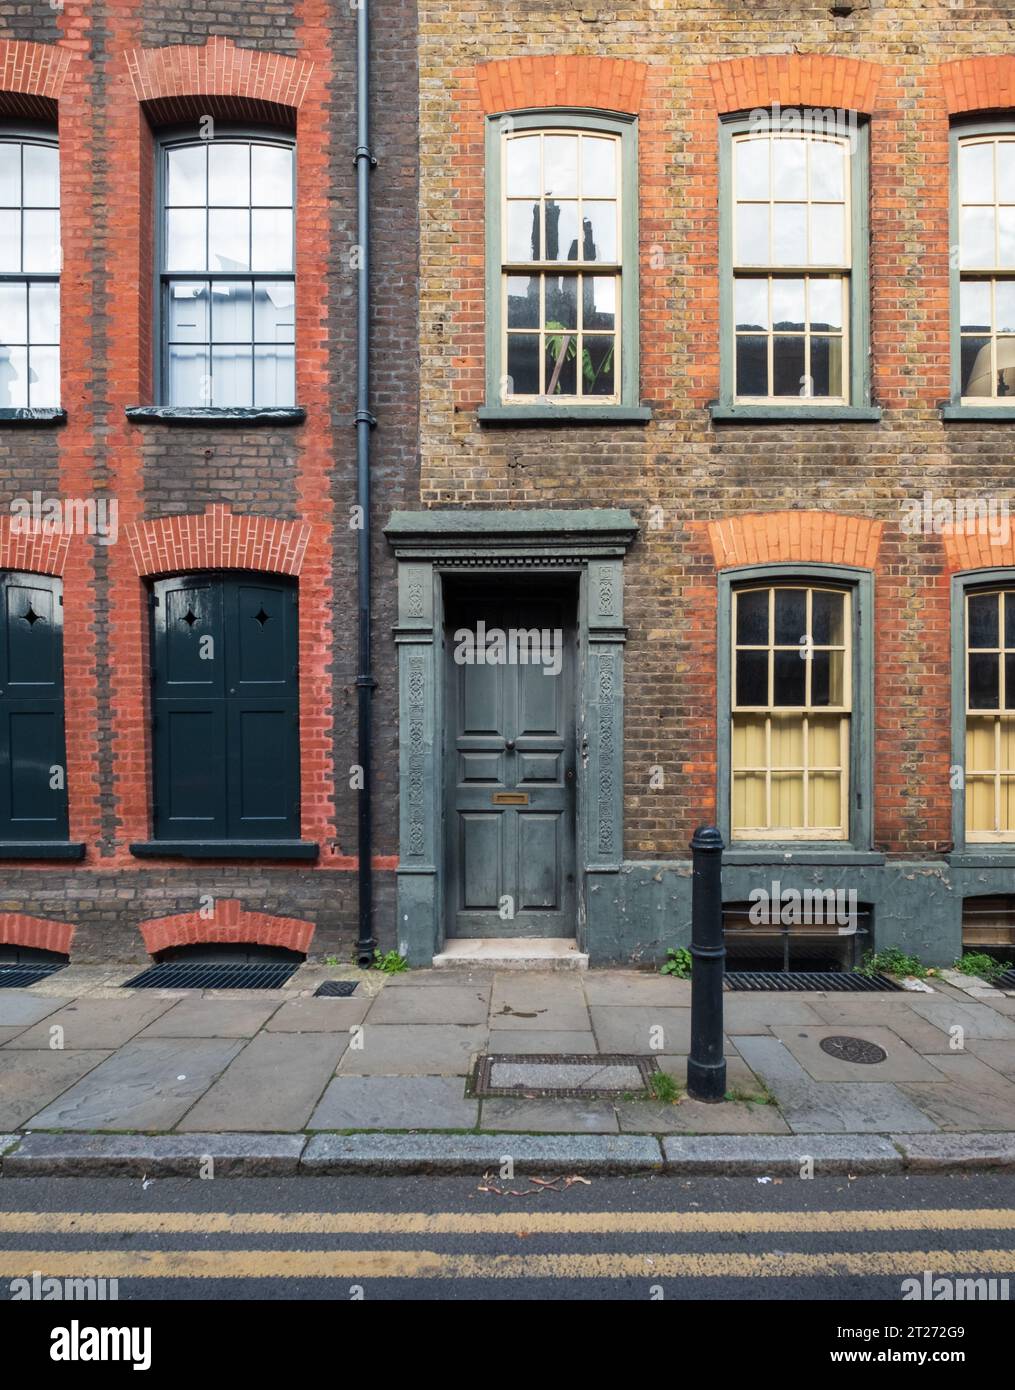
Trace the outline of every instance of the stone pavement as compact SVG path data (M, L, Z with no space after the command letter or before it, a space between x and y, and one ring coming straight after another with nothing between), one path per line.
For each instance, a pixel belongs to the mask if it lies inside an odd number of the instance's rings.
M933 993L857 994L725 994L729 1098L721 1105L705 1105L683 1096L690 1031L690 985L658 974L627 970L576 972L413 971L394 976L305 965L282 990L211 992L127 991L117 987L132 971L74 966L27 990L0 991L0 1135L29 1131L244 1136L366 1131L641 1136L939 1135L1015 1133L1015 992L994 991L952 975L932 980ZM546 1097L470 1095L469 1080L478 1055L537 1056L548 1054L634 1054L653 1057L680 1089L677 1101L640 1098L637 1092ZM885 1059L866 1064L821 1048L822 1039L844 1035L877 1045ZM344 977L360 982L352 998L313 998L322 979Z

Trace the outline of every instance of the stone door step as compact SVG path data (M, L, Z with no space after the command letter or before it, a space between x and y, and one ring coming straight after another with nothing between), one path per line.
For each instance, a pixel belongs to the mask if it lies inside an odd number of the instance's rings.
M434 956L433 967L440 969L473 969L480 966L499 969L534 970L583 970L588 968L588 955L579 951L573 938L464 938L447 941L443 952Z

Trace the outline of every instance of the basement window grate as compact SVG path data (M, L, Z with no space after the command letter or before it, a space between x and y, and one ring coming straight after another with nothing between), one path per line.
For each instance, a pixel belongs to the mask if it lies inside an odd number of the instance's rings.
M315 992L315 997L348 997L352 995L358 986L359 981L330 980L322 983Z
M11 964L0 964L0 989L28 987L67 967L69 962L64 961L56 963L30 962Z
M1015 969L1010 969L998 976L995 983L999 987L1007 989L1015 989Z
M154 989L280 989L296 970L301 962L233 963L176 960L157 964L126 982L123 988Z
M725 978L727 988L732 991L763 992L788 992L811 991L842 992L898 992L902 987L882 975L865 976L853 971L759 971L727 971Z

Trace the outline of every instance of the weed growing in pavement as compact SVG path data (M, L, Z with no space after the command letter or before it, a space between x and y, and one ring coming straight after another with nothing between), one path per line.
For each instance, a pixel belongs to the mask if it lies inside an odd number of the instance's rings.
M678 1102L680 1098L680 1086L669 1073L660 1071L652 1073L649 1084L654 1099L660 1103L673 1104Z
M375 949L373 968L388 974L400 973L409 969L407 960L395 950L390 950L382 954L379 949Z
M660 969L660 973L682 979L687 979L691 976L692 958L688 949L682 948L668 948L667 953L667 959Z
M860 965L856 967L856 972L868 978L878 974L889 974L899 976L912 976L919 979L925 978L930 972L917 957L904 953L900 948L892 946L880 951L867 950L864 955Z
M955 962L956 968L963 974L978 977L991 984L1010 967L981 952L982 953L966 953Z

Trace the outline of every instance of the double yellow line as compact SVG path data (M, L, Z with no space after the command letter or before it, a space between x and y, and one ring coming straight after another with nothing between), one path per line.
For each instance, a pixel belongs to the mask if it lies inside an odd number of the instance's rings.
M0 1250L0 1278L31 1276L158 1279L252 1279L325 1278L355 1281L374 1278L483 1279L751 1278L876 1275L919 1275L928 1270L956 1275L1015 1276L1015 1253L1010 1249L728 1253L724 1252L662 1252L448 1253L431 1249L294 1250L230 1249L116 1251ZM1015 1230L1015 1209L940 1209L891 1211L494 1213L410 1212L238 1213L0 1212L0 1233L21 1236L167 1235L298 1236L349 1235L383 1237L456 1236L569 1236L812 1233L990 1231Z

